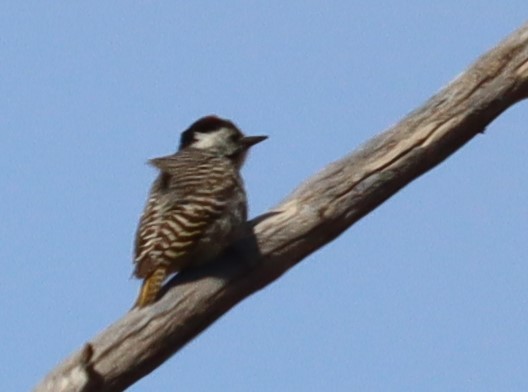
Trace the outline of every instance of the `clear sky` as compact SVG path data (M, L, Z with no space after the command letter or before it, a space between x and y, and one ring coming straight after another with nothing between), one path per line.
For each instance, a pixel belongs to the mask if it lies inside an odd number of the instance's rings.
M57 363L130 309L140 283L130 278L133 235L154 171L144 163L148 159L175 151L180 131L200 116L213 113L233 119L246 133L271 135L268 140L255 148L244 170L253 216L264 212L286 196L299 182L401 119L527 19L527 0L495 1L152 1L69 1L4 1L0 3L0 184L0 256L2 271L0 282L0 391L28 391ZM528 105L522 102L497 120L486 131L437 168L418 179L326 247L306 259L279 280L237 306L155 372L131 387L130 391L528 391L528 186L527 141Z

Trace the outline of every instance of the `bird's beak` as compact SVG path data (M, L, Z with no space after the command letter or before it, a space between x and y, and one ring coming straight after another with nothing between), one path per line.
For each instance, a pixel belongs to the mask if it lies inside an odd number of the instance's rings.
M263 141L269 137L267 136L246 136L241 139L242 144L247 148L248 148L254 145Z

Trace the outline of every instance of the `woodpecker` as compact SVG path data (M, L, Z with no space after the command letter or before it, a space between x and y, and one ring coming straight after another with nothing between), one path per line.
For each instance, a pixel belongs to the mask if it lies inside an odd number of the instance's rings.
M179 149L174 155L151 159L149 163L159 170L159 175L152 185L149 196L138 226L135 242L134 275L144 281L134 307L141 308L154 302L165 279L171 274L192 266L197 266L209 262L236 239L247 219L247 198L240 172L250 147L266 139L268 136L245 136L233 122L214 116L206 116L196 121L181 134Z

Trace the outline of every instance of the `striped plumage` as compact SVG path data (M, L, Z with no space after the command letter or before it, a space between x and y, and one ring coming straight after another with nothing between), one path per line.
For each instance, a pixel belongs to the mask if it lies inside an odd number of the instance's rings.
M247 202L242 179L239 172L249 148L266 137L245 137L232 122L213 116L208 116L197 121L182 134L179 152L169 156L153 159L149 162L161 172L152 186L149 197L136 234L135 251L135 276L144 280L140 293L135 306L142 307L155 301L162 284L166 277L187 267L206 263L215 257L236 238L247 218Z

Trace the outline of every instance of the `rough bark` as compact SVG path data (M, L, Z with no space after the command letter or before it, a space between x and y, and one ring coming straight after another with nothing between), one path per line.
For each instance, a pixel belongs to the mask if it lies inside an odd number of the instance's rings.
M485 55L437 94L391 129L377 136L353 153L331 164L303 184L274 209L250 222L246 237L218 261L203 268L182 273L168 283L160 300L146 309L131 311L86 344L83 348L59 365L36 387L35 391L121 391L152 371L223 314L243 299L270 283L308 255L332 240L411 181L438 164L476 135L484 131L487 125L509 107L528 95L528 23Z

